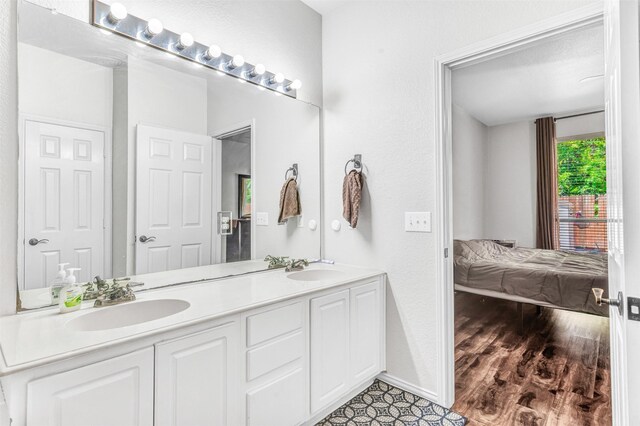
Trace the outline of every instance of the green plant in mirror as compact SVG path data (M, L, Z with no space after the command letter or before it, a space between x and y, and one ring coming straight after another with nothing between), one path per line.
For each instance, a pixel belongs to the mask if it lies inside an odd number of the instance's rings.
M132 283L129 277L120 278L116 278L109 280L103 280L100 276L96 276L93 282L89 282L83 285L84 289L84 293L83 300L90 300L99 298L99 297L112 300L121 297L130 291L131 286L140 285L137 283Z
M296 270L302 270L309 265L309 261L306 259L291 259L287 256L277 257L278 256L267 255L264 260L269 262L268 267L270 269L284 268L288 272Z

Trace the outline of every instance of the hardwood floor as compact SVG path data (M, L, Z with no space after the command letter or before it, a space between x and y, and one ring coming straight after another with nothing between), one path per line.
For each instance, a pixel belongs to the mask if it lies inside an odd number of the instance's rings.
M611 424L608 318L545 308L537 318L535 306L524 305L525 319L525 332L519 336L516 303L459 292L455 295L456 402L451 409L469 418L470 425L583 426L606 426Z

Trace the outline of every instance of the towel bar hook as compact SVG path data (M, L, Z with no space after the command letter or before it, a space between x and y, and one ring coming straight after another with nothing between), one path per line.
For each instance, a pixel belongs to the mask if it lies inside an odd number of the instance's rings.
M285 173L285 180L289 179L288 178L289 172L292 172L292 176L295 181L297 182L298 172L298 163L293 163L292 166L287 169Z
M345 175L348 175L349 171L347 170L350 163L353 163L353 169L362 172L363 167L362 162L362 155L360 154L355 154L353 158L347 161L344 168Z

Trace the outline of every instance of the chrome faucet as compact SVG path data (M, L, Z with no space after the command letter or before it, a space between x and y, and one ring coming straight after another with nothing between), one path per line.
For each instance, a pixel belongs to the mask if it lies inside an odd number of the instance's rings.
M122 303L137 300L132 288L133 287L143 286L145 283L131 282L129 278L123 278L121 279L113 279L113 283L110 285L103 286L94 304L94 307L100 307L116 305ZM95 281L105 283L98 276Z

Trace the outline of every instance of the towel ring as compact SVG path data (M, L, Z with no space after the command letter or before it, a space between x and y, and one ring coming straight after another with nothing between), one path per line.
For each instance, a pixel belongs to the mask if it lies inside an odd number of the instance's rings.
M295 181L297 182L298 172L298 165L299 164L295 163L285 171L285 181L289 179L288 178L289 172L292 172L292 176Z
M362 162L362 155L360 154L355 154L353 158L347 161L344 167L345 176L348 175L348 167L350 163L353 163L353 169L358 170L356 171L362 172L363 167Z

